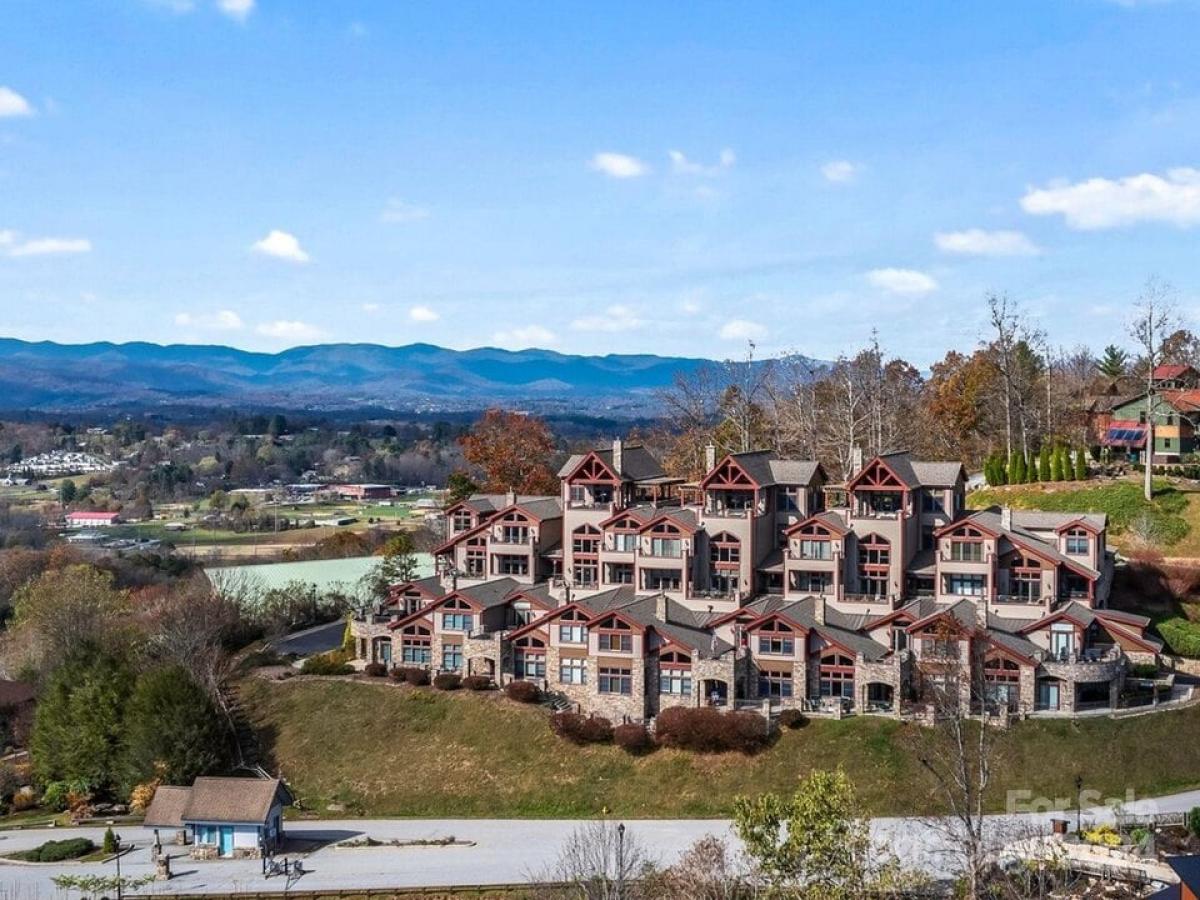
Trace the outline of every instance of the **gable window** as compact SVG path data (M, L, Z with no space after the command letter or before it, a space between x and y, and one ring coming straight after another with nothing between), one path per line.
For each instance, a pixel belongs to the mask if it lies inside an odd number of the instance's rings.
M420 626L411 626L405 629L401 639L401 658L403 663L411 665L426 666L431 663L431 639L428 629Z
M760 697L789 698L794 695L792 674L787 672L779 672L760 670L758 678L758 692Z
M613 550L616 552L635 552L637 548L637 534L629 532L616 532L613 536Z
M671 652L661 655L660 662L659 692L663 694L686 696L690 695L692 690L691 658L683 653Z
M600 632L598 635L598 648L600 652L611 652L632 653L632 636L628 634L609 632Z
M981 562L983 558L983 541L953 539L950 544L950 557L952 561L971 562Z
M585 658L567 658L560 660L559 681L564 684L582 685L587 683L586 669L588 664Z
M581 644L586 643L587 637L587 631L585 626L581 624L573 623L571 624L559 624L559 639L560 643L568 643Z
M795 647L794 637L760 634L758 641L758 653L768 655L794 655Z
M472 527L473 517L470 511L466 510L457 510L452 517L452 529L453 533L460 533L470 529Z
M800 558L807 560L828 560L832 559L832 546L830 540L804 539L799 542Z
M827 651L821 655L819 670L819 696L828 697L854 699L854 660L837 651Z
M546 656L544 648L524 647L516 647L514 653L514 676L519 679L536 679L545 677L545 670Z
M1090 547L1089 535L1087 531L1083 529L1072 529L1067 532L1066 539L1066 553L1069 555L1088 555Z
M474 618L470 613L456 612L444 612L442 615L442 629L450 631L459 631L468 632L472 630Z

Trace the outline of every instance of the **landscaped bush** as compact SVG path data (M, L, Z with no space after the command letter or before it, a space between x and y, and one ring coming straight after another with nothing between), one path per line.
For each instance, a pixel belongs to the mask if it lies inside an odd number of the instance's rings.
M614 727L612 734L614 743L632 755L642 755L651 751L654 746L653 738L643 724L626 723Z
M755 753L767 744L767 723L760 714L748 712L734 712L724 713L712 708L679 708L666 709L656 719L656 736L663 745L701 752L718 752L739 751L745 753Z
M378 662L373 662L365 665L363 670L364 674L370 677L385 677L388 673L386 665Z
M507 696L515 701L525 703L535 703L539 701L541 697L541 690L536 684L526 681L517 680L509 683L505 689Z
M36 848L11 854L13 858L25 861L50 863L73 859L89 854L97 850L94 842L86 838L74 838L58 841L49 841Z
M1187 823L1188 829L1193 836L1200 838L1200 806L1192 808L1188 814Z
M490 690L493 685L492 678L482 675L474 675L462 678L462 687L474 691L483 691Z
M561 712L551 716L551 729L559 736L577 745L610 742L613 738L613 727L608 719L568 712Z
M1153 663L1139 663L1131 666L1129 672L1132 677L1139 678L1155 678L1158 674L1158 666Z
M418 667L406 667L402 669L403 675L403 680L412 685L417 686L428 686L431 682L431 676L429 671Z
M301 670L303 674L327 676L336 676L352 674L354 669L342 658L341 654L321 654L307 658L302 665Z
M433 686L439 690L448 691L459 690L462 686L462 679L460 675L456 673L447 672L436 675L433 679Z
M783 709L779 715L778 720L780 728L793 729L797 729L805 726L808 722L807 718L800 710L794 709Z
M1188 658L1200 658L1200 623L1196 623L1182 617L1174 617L1157 622L1156 627L1171 653Z
M104 833L102 843L102 849L104 853L109 854L117 853L119 848L115 834L112 828L108 827Z
M406 670L402 667L393 667L389 674L392 679L397 682L404 682L407 680L406 675Z

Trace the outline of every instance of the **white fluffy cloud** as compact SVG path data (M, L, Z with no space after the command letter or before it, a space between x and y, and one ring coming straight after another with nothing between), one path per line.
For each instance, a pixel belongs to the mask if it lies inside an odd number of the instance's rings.
M714 176L733 167L736 162L736 156L733 150L725 147L720 153L716 164L709 165L689 160L685 154L678 150L669 150L668 154L672 165L672 171L677 174L707 176Z
M627 305L618 304L609 306L603 314L582 317L573 321L571 327L576 330L590 332L601 332L614 333L634 330L645 324L644 320L638 316L635 310Z
M78 238L43 237L22 239L18 232L11 230L0 230L0 254L15 258L55 255L78 254L90 252L93 247L88 239Z
M916 270L897 268L883 268L870 271L866 276L868 281L874 286L890 293L902 295L917 295L929 293L936 290L938 286L936 280L927 274Z
M647 174L650 170L649 166L635 157L625 154L607 151L595 153L589 164L592 169L613 178L622 179L636 178Z
M292 234L279 230L271 230L266 237L254 243L251 248L253 252L297 263L308 263L310 259L309 255L302 249L297 238Z
M735 319L725 322L719 332L719 337L728 340L754 340L764 338L768 333L766 327L758 323L743 319Z
M982 256L1020 256L1036 255L1040 250L1022 231L1002 230L989 231L976 228L953 232L940 232L934 235L935 245L942 251L956 254Z
M380 221L391 224L419 221L428 218L429 214L428 209L409 203L397 198L391 198L380 215Z
M1075 183L1055 183L1043 188L1030 188L1021 200L1022 209L1033 215L1062 215L1069 228L1080 230L1098 230L1114 228L1145 222L1163 222L1185 227L1200 223L1200 169L1184 167L1169 170L1163 175L1143 173L1114 180L1098 177Z
M21 95L14 90L6 86L0 85L0 118L30 116L34 114L34 110L31 104Z
M854 181L859 173L860 167L851 161L845 160L832 160L821 166L821 174L828 181L832 183L848 183Z
M244 21L254 9L255 5L255 0L218 0L217 5L218 9L224 14L239 21Z
M314 325L304 322L295 320L277 320L270 322L262 323L256 329L258 333L264 336L279 340L290 341L308 341L320 339L323 335L323 331Z
M492 339L493 343L501 347L513 349L522 349L547 346L555 343L557 339L553 332L542 326L534 324L495 332Z
M436 311L425 305L417 305L409 309L409 319L415 322L425 323L437 321L440 317Z
M380 304L372 302L361 303L361 310L368 314L374 314L380 311L381 307Z
M174 321L177 326L188 328L196 328L208 330L235 331L243 328L244 324L240 316L232 310L221 310L210 314L194 314L186 312L175 314Z

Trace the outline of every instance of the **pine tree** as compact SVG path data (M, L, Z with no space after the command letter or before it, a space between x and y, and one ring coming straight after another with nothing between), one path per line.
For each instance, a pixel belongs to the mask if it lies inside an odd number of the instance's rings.
M1128 353L1113 345L1109 345L1104 349L1102 357L1097 366L1101 374L1108 378L1115 379L1123 377L1126 373L1128 364Z
M1039 466L1041 481L1045 482L1049 482L1053 480L1051 468L1051 451L1048 443L1043 443L1039 456Z
M1021 457L1018 451L1014 450L1009 454L1007 473L1007 483L1012 484L1018 484L1022 483L1021 463Z
M1075 456L1074 474L1075 480L1080 481L1086 480L1088 476L1088 470L1086 458L1086 450L1081 446L1076 449Z
M1064 481L1068 479L1070 474L1070 465L1065 446L1059 446L1056 451L1056 481Z
M1030 483L1036 483L1042 480L1039 466L1039 462L1037 452L1029 454L1027 469L1028 479Z

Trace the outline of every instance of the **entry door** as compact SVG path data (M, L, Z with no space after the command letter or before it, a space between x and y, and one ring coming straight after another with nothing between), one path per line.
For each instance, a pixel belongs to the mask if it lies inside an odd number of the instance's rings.
M219 854L222 856L232 856L234 845L234 828L226 826L221 826L219 832Z
M1039 695L1039 704L1043 709L1050 710L1055 710L1059 709L1060 703L1060 685L1055 682L1043 682L1038 685Z
M1069 657L1074 650L1075 640L1075 633L1073 628L1069 626L1062 627L1055 625L1051 627L1050 644L1051 654L1057 658Z

